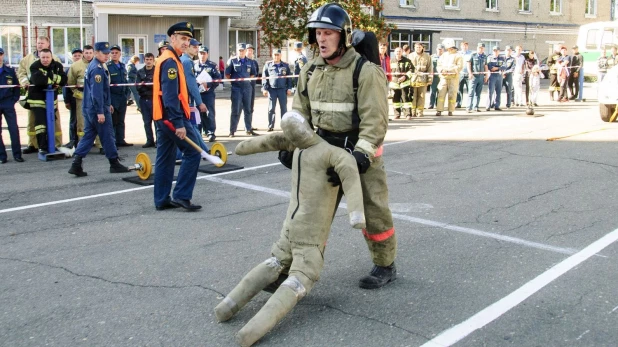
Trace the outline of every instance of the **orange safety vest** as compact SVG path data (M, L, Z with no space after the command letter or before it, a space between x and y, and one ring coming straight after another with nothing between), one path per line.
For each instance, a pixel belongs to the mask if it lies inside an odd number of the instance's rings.
M177 75L179 86L179 93L178 98L184 111L186 118L190 119L189 95L185 78L184 69L182 64L175 53L168 49L163 52L160 57L158 57L155 67L153 83L153 95L155 96L153 100L153 120L159 120L163 119L164 110L164 106L162 102L161 77L161 66L166 59L173 59L177 65Z

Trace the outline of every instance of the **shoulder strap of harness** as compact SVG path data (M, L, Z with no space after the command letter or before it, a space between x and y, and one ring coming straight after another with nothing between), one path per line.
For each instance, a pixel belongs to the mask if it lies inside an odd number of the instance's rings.
M357 60L354 72L353 73L353 78L352 82L354 95L354 108L352 114L352 122L355 127L358 128L360 124L360 118L358 112L358 98L357 93L359 84L358 82L361 70L363 65L368 61L365 57L361 55L359 59ZM316 65L312 64L309 68L307 72L307 80L309 80L315 69ZM309 89L305 88L302 93L306 98L308 95L308 90Z

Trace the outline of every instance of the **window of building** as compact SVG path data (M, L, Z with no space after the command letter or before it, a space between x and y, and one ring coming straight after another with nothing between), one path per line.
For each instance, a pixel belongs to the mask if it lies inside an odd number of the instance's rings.
M498 11L498 0L486 0L486 10L491 11Z
M392 52L398 47L402 47L406 44L410 44L410 33L394 32L390 34L390 52Z
M53 53L58 56L61 62L68 65L72 63L72 59L71 50L75 48L81 48L82 46L80 42L82 34L85 38L86 32L84 27L81 36L79 27L53 27L51 30L51 48Z
M425 51L430 51L431 49L431 35L427 33L420 33L418 34L413 34L412 37L412 41L411 49L414 50L414 45L418 42L420 42L424 47Z
M597 12L596 14L597 1L595 0L586 0L586 4L585 15L588 16L596 16Z
M415 2L415 0L399 0L400 4L400 7L416 7Z
M561 14L562 12L562 0L550 0L550 13L555 14Z
M4 63L11 65L18 65L23 57L22 49L23 45L22 32L22 27L16 26L0 26L0 46L5 50L4 59Z
M140 62L144 62L144 55L147 51L146 43L147 41L147 36L143 35L131 36L119 35L118 42L120 42L121 52L121 61L126 64L128 63L131 57L136 56L140 57Z
M256 33L255 31L251 31L235 30L231 29L229 32L229 53L230 53L229 57L235 56L237 51L237 44L242 43L250 44L254 47L255 53L253 54L257 55L258 54L257 50Z
M502 51L504 48L505 47L501 47L501 40L489 39L481 39L481 42L485 43L485 50L486 54L492 54L493 52L493 47L496 46L498 46Z
M519 11L522 12L531 12L530 0L519 0Z
M445 8L448 9L458 9L459 7L459 0L445 0Z

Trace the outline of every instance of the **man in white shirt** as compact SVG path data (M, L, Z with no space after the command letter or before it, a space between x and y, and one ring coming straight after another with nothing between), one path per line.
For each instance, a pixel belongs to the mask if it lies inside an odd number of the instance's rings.
M522 53L522 48L519 44L518 46L516 46L514 55L515 61L515 70L513 73L514 97L514 106L525 106L524 98L522 94L522 88L525 56Z

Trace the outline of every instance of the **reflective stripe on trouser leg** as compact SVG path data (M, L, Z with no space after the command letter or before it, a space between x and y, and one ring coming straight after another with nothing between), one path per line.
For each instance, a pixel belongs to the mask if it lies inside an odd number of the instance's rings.
M387 266L392 264L395 258L397 249L397 243L393 225L392 215L388 205L388 189L386 181L386 174L382 157L376 157L370 167L365 174L361 175L361 182L362 186L366 220L366 229L363 230L368 247L371 254L373 263L379 266Z
M392 102L394 109L394 115L397 116L401 116L402 109L403 103L402 90L400 89L393 89L393 95Z

